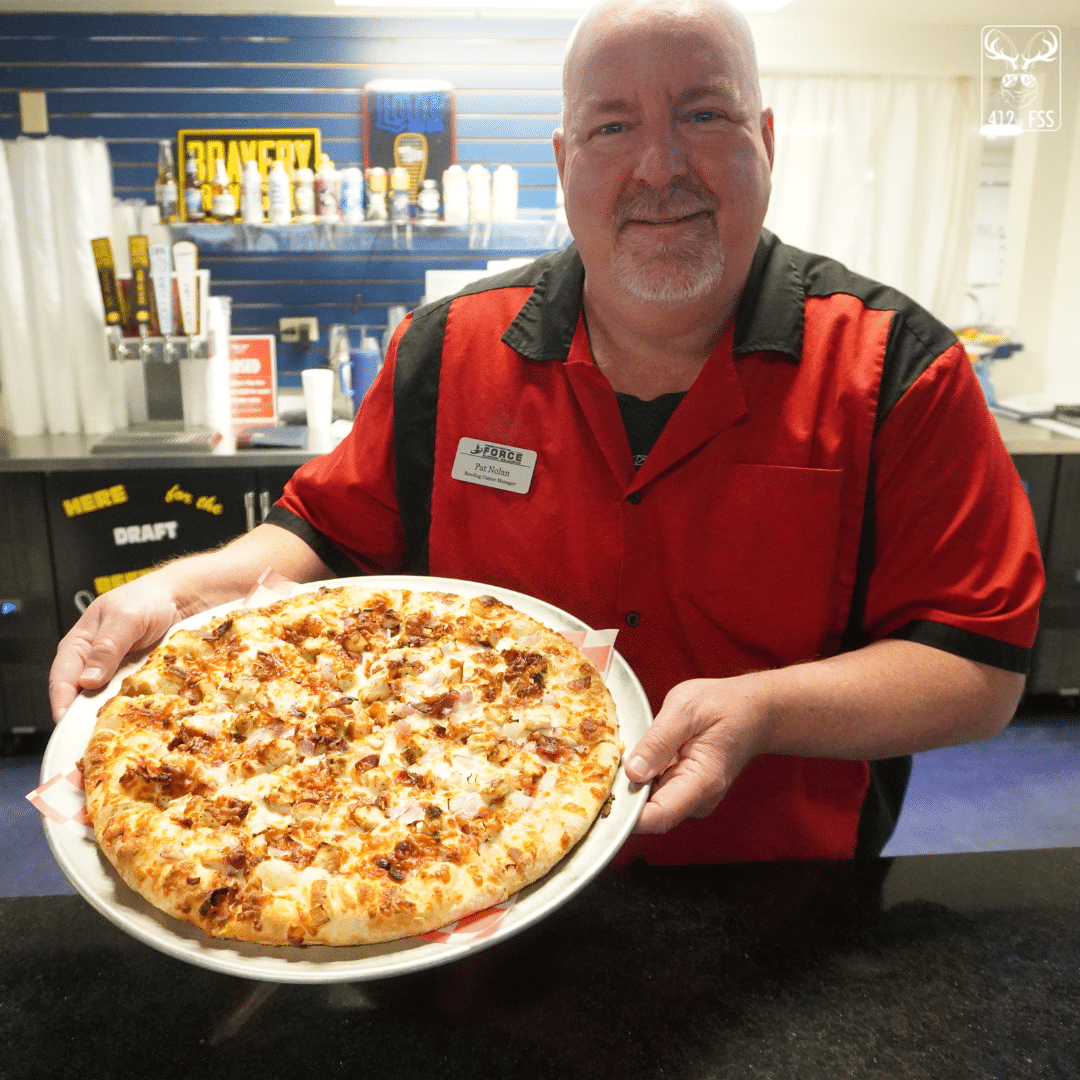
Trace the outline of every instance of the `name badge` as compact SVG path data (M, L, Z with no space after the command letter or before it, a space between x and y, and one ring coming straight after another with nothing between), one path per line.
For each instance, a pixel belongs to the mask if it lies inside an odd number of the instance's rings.
M451 475L456 480L523 494L529 491L535 467L537 455L535 451L467 438L459 440Z

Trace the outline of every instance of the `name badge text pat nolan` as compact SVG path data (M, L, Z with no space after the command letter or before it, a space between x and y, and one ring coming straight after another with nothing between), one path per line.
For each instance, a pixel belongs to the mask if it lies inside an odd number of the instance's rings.
M537 457L536 451L468 438L461 438L458 444L451 475L456 480L523 494L529 492Z

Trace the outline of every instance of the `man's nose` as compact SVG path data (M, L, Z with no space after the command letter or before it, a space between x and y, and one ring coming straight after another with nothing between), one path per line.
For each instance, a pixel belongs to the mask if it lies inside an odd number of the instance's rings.
M656 188L663 188L675 177L686 173L687 169L686 155L676 132L667 126L645 133L645 139L634 175L634 179Z

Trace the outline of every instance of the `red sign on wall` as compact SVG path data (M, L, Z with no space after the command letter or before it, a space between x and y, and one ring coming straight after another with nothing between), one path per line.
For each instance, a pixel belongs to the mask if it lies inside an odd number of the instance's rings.
M246 428L275 426L277 419L276 339L272 334L230 338L230 386L232 419L237 432Z

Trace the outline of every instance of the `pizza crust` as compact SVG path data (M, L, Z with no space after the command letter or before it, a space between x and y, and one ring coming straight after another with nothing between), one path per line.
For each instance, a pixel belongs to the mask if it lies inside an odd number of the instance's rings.
M547 873L584 835L609 798L621 753L614 703L594 666L560 635L497 599L349 586L308 593L261 608L218 617L199 630L177 631L104 705L82 762L90 820L101 848L128 885L157 907L218 937L270 944L356 945L391 940L436 929L495 904Z

